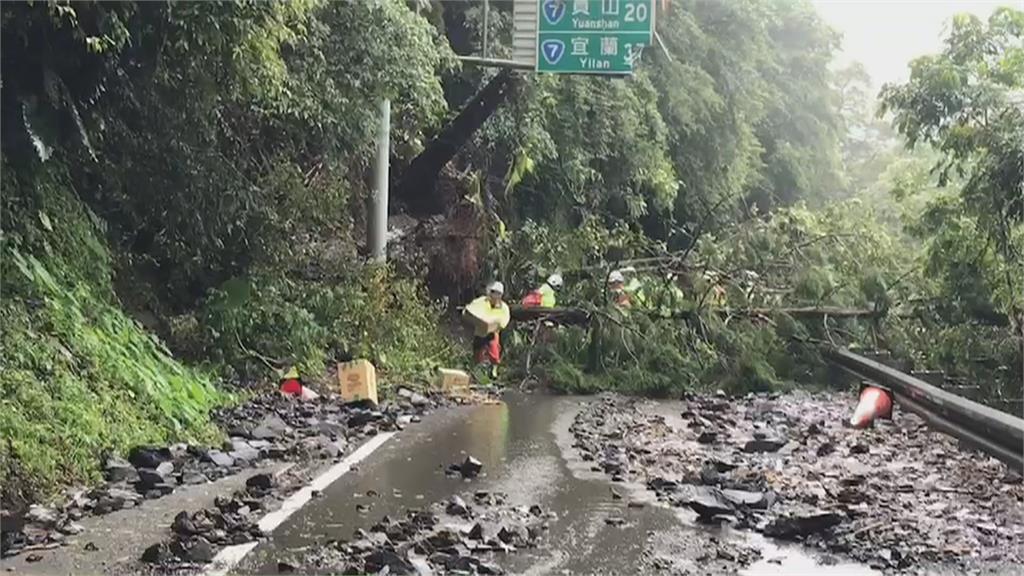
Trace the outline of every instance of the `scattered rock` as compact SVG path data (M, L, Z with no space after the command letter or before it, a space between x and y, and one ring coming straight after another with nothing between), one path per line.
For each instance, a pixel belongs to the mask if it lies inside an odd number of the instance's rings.
M165 476L155 469L145 468L139 468L137 470L139 477L137 484L140 491L148 491L165 482Z
M204 484L210 481L208 477L201 473L197 472L189 472L184 474L183 474L181 483L191 485Z
M31 505L28 511L25 515L25 520L30 523L34 523L43 527L52 527L57 523L60 517L58 513L55 509L39 505Z
M738 464L718 459L711 459L708 463L713 466L716 471L720 473L726 473L736 469L739 465Z
M479 562L476 568L477 574L484 575L500 575L505 573L498 565L488 562Z
M120 497L105 496L96 501L94 505L93 512L98 515L107 514L114 511L122 509L125 505L125 499Z
M264 458L312 459L339 458L348 448L347 436L369 436L380 430L394 430L398 421L415 422L435 401L421 394L410 393L400 405L384 404L379 409L362 406L342 406L330 401L308 402L284 397L276 392L253 396L241 405L214 412L213 418L231 437L219 450L181 444L166 446L138 446L129 451L126 459L112 454L102 462L102 468L107 484L89 491L70 494L59 509L46 509L53 514L45 514L41 508L24 519L26 526L24 530L13 531L7 515L3 517L2 554L7 556L28 546L60 544L67 535L79 534L83 527L75 522L88 514L102 515L135 505L143 499L155 499L171 493L178 484L201 484L253 464ZM249 480L242 504L227 498L231 509L210 508L220 516L215 527L208 516L189 518L195 525L200 517L204 524L192 527L204 535L206 541L194 541L194 535L179 534L189 541L176 544L178 551L200 559L206 556L205 551L212 543L218 546L250 541L260 533L247 515L263 506L260 499L274 493L274 478L263 476ZM158 562L168 560L168 548L159 546L147 549L146 557ZM177 528L186 533L184 520L179 520Z
M1022 479L991 458L960 448L955 440L929 429L919 417L905 413L875 429L852 431L833 424L847 420L852 399L849 394L792 392L783 395L753 394L727 401L694 394L683 396L683 423L671 423L640 401L611 394L587 402L569 427L579 457L614 481L644 479L659 501L695 509L701 518L727 516L736 529L753 529L791 540L807 540L811 545L864 565L875 565L885 572L912 570L921 562L945 566L953 573L974 573L991 564L1014 565L1024 563L1016 514L1024 494ZM709 456L709 449L689 440L714 431L716 445L728 438L747 438L733 454ZM721 543L707 556L741 563L752 555ZM695 488L717 489L720 493L699 491Z
M212 561L215 555L213 548L208 540L201 536L197 536L187 540L178 539L172 542L169 547L170 550L173 555L187 562L200 563L208 563Z
M277 415L268 415L254 428L251 434L252 438L260 440L269 440L276 439L284 435L288 428L287 424Z
M192 521L189 513L185 511L180 511L175 517L171 527L174 532L184 535L191 535L197 533L195 526Z
M701 444L711 444L717 442L718 433L714 431L704 431L697 437L697 442Z
M161 463L168 462L173 458L169 449L146 446L140 446L132 449L129 453L128 461L137 468L156 469Z
M511 528L507 526L504 526L498 531L497 536L498 540L506 544L519 547L525 545L526 539L520 530L516 528Z
M759 438L747 442L743 447L743 452L750 453L775 453L787 443L781 440L776 440L765 438Z
M389 574L411 574L415 572L414 566L405 558L392 549L376 549L364 558L366 572L371 573L378 573L387 568Z
M162 483L158 483L153 485L151 491L157 492L160 496L164 496L173 492L175 487L169 483L164 482Z
M832 528L842 522L842 516L834 512L818 511L813 511L807 513L791 515L775 519L766 526L764 531L766 535L781 539L802 539L813 534L818 534Z
M689 507L701 517L708 518L720 515L727 515L734 512L734 508L718 488L704 486L692 486L687 494L679 496L676 501L677 505L684 505Z
M721 489L722 497L736 507L744 507L754 509L767 509L774 502L775 498L773 493L769 493L729 489Z
M154 564L161 564L170 561L173 557L168 544L161 542L150 546L142 553L141 560L144 562Z
M104 465L104 477L110 482L133 482L137 480L138 476L134 466L126 460L116 456L109 457Z
M66 522L59 525L58 529L62 534L69 535L75 535L79 534L84 531L84 527L81 525L74 522Z
M235 464L234 458L219 450L208 450L204 456L204 460L212 463L221 468L229 468Z
M252 476L246 480L246 485L248 488L266 491L271 489L274 484L274 480L271 474L265 473L260 473Z
M446 513L456 516L467 516L470 514L470 510L463 499L457 495L453 495L449 500L446 507Z
M474 478L478 476L482 469L483 465L481 462L472 456L467 456L459 468L460 473L463 478Z
M174 464L171 462L161 462L155 469L156 473L160 475L161 477L166 478L171 475L174 471Z
M259 450L256 449L250 446L248 446L241 449L228 452L227 456L231 458L236 464L241 463L250 464L259 460L260 456Z
M382 418L383 417L382 413L371 410L355 410L349 417L347 424L349 428L361 428Z

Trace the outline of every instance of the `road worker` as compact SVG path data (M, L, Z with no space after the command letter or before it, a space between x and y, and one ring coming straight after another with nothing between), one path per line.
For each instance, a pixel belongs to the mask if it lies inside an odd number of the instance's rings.
M504 287L500 281L495 281L488 284L486 294L477 298L465 307L463 314L473 326L474 330L472 347L476 364L490 364L489 374L491 378L497 378L497 368L501 360L500 332L510 324L510 311L508 305L503 301Z
M646 294L644 290L643 283L636 274L636 269L631 265L620 270L623 276L625 282L624 289L629 296L631 303L642 307L646 304Z
M631 305L631 299L629 294L625 288L625 277L621 271L615 270L610 273L607 280L609 292L613 303L620 308L629 308Z
M722 308L726 306L727 292L720 276L715 272L708 270L703 273L703 279L709 284L707 298L711 307L716 308Z
M550 275L542 285L529 293L522 299L522 307L533 307L554 308L556 305L556 294L560 291L563 286L563 279L561 274L555 273Z

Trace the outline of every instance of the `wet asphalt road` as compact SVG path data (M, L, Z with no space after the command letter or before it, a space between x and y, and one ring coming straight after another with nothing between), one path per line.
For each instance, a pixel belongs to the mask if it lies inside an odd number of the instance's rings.
M735 573L736 566L712 568L702 559L712 547L712 539L752 544L763 550L763 559L739 573L748 576L813 573L825 576L860 576L878 574L866 567L842 564L823 566L796 547L779 548L759 537L693 524L690 513L655 505L653 495L639 486L613 485L624 497L620 500L611 499L612 482L575 456L569 426L585 398L509 395L503 403L455 408L441 411L401 432L293 516L241 562L234 574L275 574L279 559L300 559L306 550L330 540L348 540L357 528L369 528L384 516L401 517L408 508L421 508L456 494L467 496L478 490L504 492L513 505L538 505L557 514L541 547L495 558L509 574L638 574L655 572L654 560L671 560L674 573ZM463 460L469 454L484 462L483 474L472 481L445 476L445 466ZM609 526L604 520L609 517L625 518L625 526ZM643 508L627 508L630 499L647 503Z

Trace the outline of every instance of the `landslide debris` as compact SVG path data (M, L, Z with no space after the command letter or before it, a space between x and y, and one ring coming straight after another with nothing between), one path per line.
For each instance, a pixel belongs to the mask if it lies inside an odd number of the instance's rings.
M911 571L934 563L965 571L976 565L1019 566L1024 564L1024 487L1021 477L990 457L960 447L954 439L930 430L918 416L897 411L893 419L879 421L873 429L857 430L844 427L855 402L855 395L792 393L784 395L691 396L678 403L660 404L605 394L580 411L570 429L581 458L612 478L644 484L665 504L692 510L698 522L723 522L779 539L801 542L891 572Z
M365 440L381 432L398 430L420 419L425 413L454 401L442 395L427 396L400 386L393 400L378 407L342 403L330 394L314 400L305 400L273 391L256 396L237 406L215 412L212 418L225 433L225 440L218 446L179 445L134 447L127 455L108 455L103 462L105 482L92 488L71 490L57 506L34 505L16 513L5 510L1 520L0 554L4 557L63 544L68 536L80 533L83 528L76 522L87 516L102 515L141 505L145 500L161 498L182 486L209 482L277 460L312 464L340 459ZM210 542L216 544L237 539L246 529L236 529L237 522L230 519L221 528L227 535L214 534ZM204 557L202 544L197 550L189 548L186 555L191 559ZM154 548L150 555L163 557Z
M535 505L530 507L510 505L505 494L480 491L470 494L457 495L422 509L409 509L399 518L383 516L368 530L356 530L350 539L336 540L313 548L298 556L278 560L300 574L471 574L492 575L505 573L498 563L503 556L520 550L538 546L544 538L551 516Z

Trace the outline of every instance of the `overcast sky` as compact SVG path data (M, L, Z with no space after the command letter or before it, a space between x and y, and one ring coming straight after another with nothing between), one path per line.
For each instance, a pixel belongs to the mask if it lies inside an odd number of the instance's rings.
M941 47L941 40L954 14L968 12L986 18L998 6L1024 7L1024 0L812 0L824 19L843 35L841 62L855 60L863 63L877 88L884 83L902 81L907 78L907 66L910 60L918 56L939 51Z

